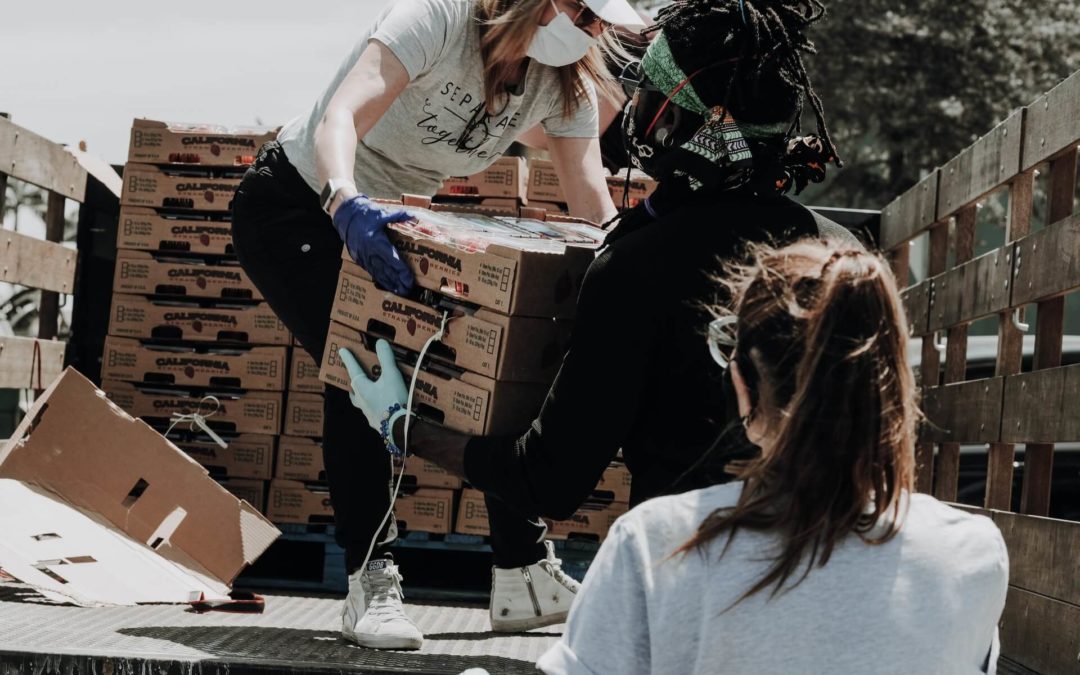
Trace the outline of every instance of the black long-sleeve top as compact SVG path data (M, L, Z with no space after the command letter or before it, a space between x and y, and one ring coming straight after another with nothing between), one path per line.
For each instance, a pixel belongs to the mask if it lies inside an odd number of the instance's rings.
M721 370L711 359L704 336L710 316L702 305L716 299L717 285L709 276L720 271L720 260L738 254L748 241L787 243L806 236L840 238L856 242L850 232L787 198L768 199L732 194L703 203L690 204L627 234L618 232L589 268L581 289L574 333L557 377L533 425L521 435L471 438L465 450L465 473L470 483L525 512L564 520L584 502L620 448L632 476L632 505L662 493L702 487L704 482L682 476L715 442L726 420Z

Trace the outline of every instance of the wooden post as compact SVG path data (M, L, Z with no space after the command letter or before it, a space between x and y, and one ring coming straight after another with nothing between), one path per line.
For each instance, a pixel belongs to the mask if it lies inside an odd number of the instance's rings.
M1013 466L1015 459L1015 445L1010 443L990 443L988 450L988 468L984 504L987 509L1011 510L1012 496ZM1010 210L1006 228L1006 242L1010 244L1029 234L1033 207L1034 170L1030 170L1017 176L1010 185L1009 200ZM999 315L998 350L995 375L1001 377L1015 375L1021 372L1023 349L1023 333L1015 327L1012 318L1013 309ZM1013 289L1013 277L1010 273L1008 289L1011 297ZM1021 321L1023 319L1023 309L1019 307ZM1010 257L1010 270L1013 261Z
M1049 510L1052 476L1054 444L1027 444L1025 452L1025 465L1021 504L1021 512L1033 515L1048 516ZM1038 303L1034 361L1033 369L1055 368L1061 365L1063 331L1064 327L1064 296L1059 296ZM1073 147L1051 162L1048 201L1048 224L1053 224L1072 214L1077 174L1077 147Z
M938 477L935 489L935 496L942 501L955 501L958 487L959 475L960 443L956 442L941 443L938 459L937 468ZM960 383L966 379L967 341L969 325L965 324L948 328L944 384ZM977 206L972 204L958 211L956 218L956 267L969 261L973 255Z
M929 230L928 277L932 278L944 272L947 265L948 249L948 222L937 223ZM916 445L916 490L929 494L933 492L934 472L934 443L929 441L919 441ZM938 386L940 374L940 355L935 345L935 335L932 334L923 338L921 361L921 378L923 388Z
M59 294L53 291L42 291L38 317L39 323L38 338L43 339L52 339L57 337L58 331L59 309ZM60 242L63 238L65 197L56 193L49 191L47 204L45 237L47 241Z

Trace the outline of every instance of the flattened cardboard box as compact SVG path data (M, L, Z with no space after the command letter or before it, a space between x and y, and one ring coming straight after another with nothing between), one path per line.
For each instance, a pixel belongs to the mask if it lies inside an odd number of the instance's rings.
M533 159L529 161L529 171L527 191L527 198L530 204L534 201L545 202L563 203L567 201L553 162L546 160Z
M144 423L127 415L79 373L69 368L41 394L0 455L0 568L52 598L87 605L187 602L201 595L224 600L233 579L279 536L279 532L250 505L239 501L210 479L205 469Z
M298 481L274 479L270 484L267 500L266 515L272 521L277 523L322 524L333 524L333 511L327 487L307 484Z
M239 167L250 165L254 160L259 148L266 142L276 138L277 130L264 127L226 127L221 125L173 123L146 119L134 119L129 148L128 161L150 164L170 164Z
M291 351L291 361L289 383L289 391L316 393L324 393L325 385L319 378L320 365L316 363L312 357L302 347L294 346Z
M165 215L151 208L139 207L121 207L117 237L117 248L199 255L234 255L230 223L224 215L210 216L194 213Z
M253 506L261 513L265 513L266 499L266 481L236 478L227 478L219 481L220 485L236 497L245 501Z
M466 488L461 493L455 527L455 533L485 536L490 536L490 527L485 498L483 492L470 488Z
M607 536L607 532L617 519L629 510L628 504L616 503L604 505L595 505L588 503L580 509L569 519L562 521L547 520L549 528L547 533L548 539L566 539L579 536L597 539L601 541Z
M286 346L291 344L291 334L267 303L247 305L205 305L198 303L153 299L142 296L118 293L113 296L109 334L120 337L217 342L231 342Z
M524 200L526 195L527 166L525 158L515 157L502 157L482 171L471 176L447 178L436 194L445 197L500 198Z
M149 252L123 250L118 252L113 289L117 293L203 298L227 300L262 300L263 296L238 263L221 263L195 258L188 260L155 256Z
M300 392L289 392L286 396L286 409L284 421L284 434L289 436L310 437L323 437L324 408L324 395Z
M326 475L321 441L311 438L284 436L279 439L275 474L275 478L309 482L320 482L326 480Z
M488 245L484 251L470 252L446 243L395 228L390 226L390 237L401 256L413 271L417 286L441 293L455 299L489 308L505 314L521 316L571 318L575 315L577 297L584 275L595 254L592 249L569 245L560 253L522 250L498 244ZM351 260L347 251L343 249L342 259Z
M273 435L280 433L284 406L282 393L259 391L233 392L216 391L212 393L214 400L205 399L205 393L182 389L178 390L152 385L136 385L130 382L106 379L101 384L110 399L131 415L142 419L152 426L161 429L167 428L175 414L189 415L195 412L203 415L208 425L217 432L266 434Z
M430 357L497 380L550 383L557 373L570 338L572 321L509 316L485 309L471 310L459 305L451 313L444 338L430 347ZM337 322L419 352L427 340L439 330L443 319L441 310L378 289L359 265L344 261L331 316Z
M123 177L122 206L138 206L159 208L228 212L234 195L243 174L235 171L227 173L221 171L164 169L146 164L127 164Z
M107 337L101 372L102 378L131 382L209 387L225 387L254 390L284 391L287 351L285 347L257 347L242 349L219 350L189 347L169 347L148 345L132 339Z
M463 483L461 479L435 464L416 456L410 456L406 462L402 486L428 487L459 490ZM399 472L401 468L400 461L395 459L395 472Z
M208 438L200 437L192 437L190 434L173 439L174 444L209 470L213 477L261 480L268 480L272 478L272 464L277 440L275 436L256 434L242 434L224 437L228 447L224 448ZM252 504L260 507L255 501L247 500Z
M394 513L400 530L445 534L451 532L453 509L454 491L430 488L421 488L410 494L400 493L394 507Z
M521 432L531 423L549 388L545 384L501 382L466 371L455 373L432 371L439 366L426 364L418 377L413 407L417 413L428 419L464 433L478 435ZM320 377L324 382L345 390L350 390L349 376L338 354L339 348L349 348L370 375L378 365L377 355L368 349L361 334L355 330L332 321ZM399 366L407 382L411 378L413 369L401 361L399 356Z

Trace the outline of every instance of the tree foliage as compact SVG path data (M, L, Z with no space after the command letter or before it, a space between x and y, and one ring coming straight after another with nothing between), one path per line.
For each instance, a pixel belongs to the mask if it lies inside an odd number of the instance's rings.
M819 52L808 65L816 88L824 101L830 126L846 167L833 171L827 182L805 193L805 201L854 208L881 208L930 170L953 157L1017 108L1025 105L1080 68L1080 3L1050 0L907 0L901 3L882 0L830 0L827 19L815 27L813 36Z

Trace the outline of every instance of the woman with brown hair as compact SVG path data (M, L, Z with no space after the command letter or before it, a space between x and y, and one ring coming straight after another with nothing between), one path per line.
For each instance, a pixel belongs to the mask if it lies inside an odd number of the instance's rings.
M601 51L618 51L608 27L641 23L627 0L395 0L366 30L310 112L286 124L276 140L264 146L242 182L233 204L233 238L238 258L267 301L317 363L322 360L343 241L351 256L383 287L403 295L414 285L412 275L387 239L386 224L408 217L401 211L381 207L370 198L398 198L403 193L433 195L446 177L474 174L498 159L524 130L541 124L572 213L598 223L615 215L601 165L596 100L616 86L604 67ZM343 615L343 635L368 648L419 648L423 635L402 610L399 572L386 550L395 533L383 518L390 505L390 469L378 434L367 429L362 413L351 406L345 391L326 389L323 449L339 544L345 549L350 588ZM547 555L541 526L496 501L489 501L496 566L518 572L501 576L492 596L526 597L530 578L546 578L559 597L558 611L492 614L494 630L527 629L562 621L578 585Z
M747 437L762 450L758 456L733 468L739 481L646 502L618 520L605 541L572 608L565 636L537 664L546 673L855 673L994 673L997 656L997 626L1007 591L1008 560L1001 534L990 520L948 507L927 495L913 493L913 440L918 416L913 375L906 361L907 328L896 284L884 260L860 249L806 240L780 249L756 248L752 264L733 268L723 282L736 310L709 325L709 346L720 366L729 368Z

